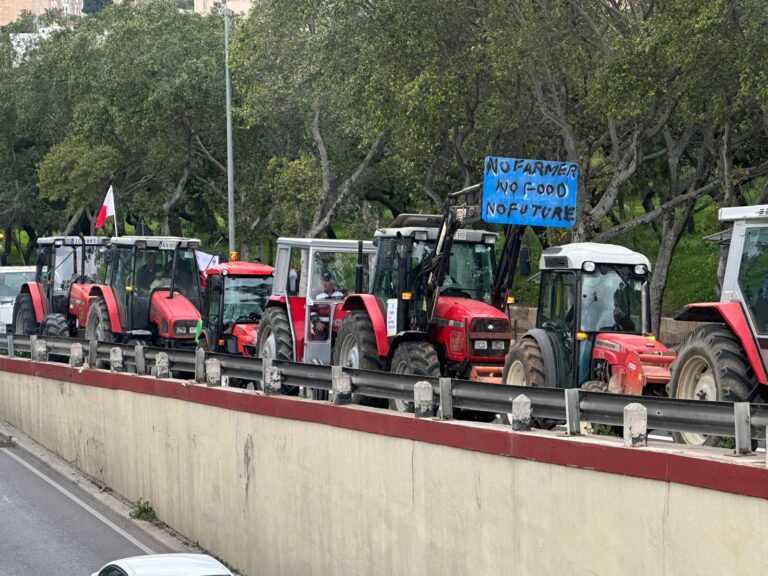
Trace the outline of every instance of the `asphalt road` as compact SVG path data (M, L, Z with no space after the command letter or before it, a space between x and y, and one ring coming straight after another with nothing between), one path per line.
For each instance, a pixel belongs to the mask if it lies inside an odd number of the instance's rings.
M145 534L130 520L121 516L46 465L18 447L0 448L0 576L46 576L53 573L59 576L88 576L113 559L135 555L173 551Z

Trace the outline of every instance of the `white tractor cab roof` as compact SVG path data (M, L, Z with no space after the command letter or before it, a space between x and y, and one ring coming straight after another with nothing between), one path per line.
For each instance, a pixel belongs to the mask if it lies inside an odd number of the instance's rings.
M196 249L200 247L201 243L199 239L193 238L166 236L168 237L158 236L124 236L120 237L115 237L110 239L110 245L121 246L137 246L140 248L145 248L167 250L173 250L178 247L184 249Z
M418 239L436 240L443 217L438 215L408 214L400 214L392 223L390 227L377 229L374 235L374 243L381 237L389 238L400 236L407 237L422 236ZM454 241L478 243L495 244L498 237L497 233L484 230L478 230L462 228L455 232Z
M109 244L111 238L103 236L85 236L81 238L80 236L54 236L50 237L42 237L37 239L36 242L38 246L48 246L52 245L61 246L78 246L82 244L84 239L86 245L92 245L105 246Z
M288 246L302 248L332 251L335 250L356 251L358 247L358 240L329 239L315 238L299 238L281 237L277 240L278 245ZM370 241L363 241L363 251L367 253L375 251Z
M753 206L747 206L723 208L719 209L718 214L719 221L753 220L760 220L768 222L768 205L755 205Z
M540 270L555 269L585 269L585 263L638 266L643 265L649 273L651 269L650 262L646 256L619 245L592 243L574 243L548 248L543 251L540 260Z

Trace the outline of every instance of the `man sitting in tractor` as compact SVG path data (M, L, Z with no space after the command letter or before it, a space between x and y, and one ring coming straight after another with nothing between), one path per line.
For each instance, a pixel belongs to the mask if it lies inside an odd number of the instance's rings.
M320 285L312 289L311 294L313 299L342 298L343 294L336 283L333 275L329 272L325 272L322 276Z

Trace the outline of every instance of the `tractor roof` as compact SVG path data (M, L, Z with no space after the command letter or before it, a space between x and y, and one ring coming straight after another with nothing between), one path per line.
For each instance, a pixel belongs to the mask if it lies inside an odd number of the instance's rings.
M288 246L296 248L309 248L331 251L356 251L358 247L358 240L345 240L333 239L311 238L296 238L282 237L277 240L278 246ZM375 249L371 241L363 241L363 251L367 253L374 253Z
M207 276L223 274L235 276L243 276L266 277L272 276L274 271L273 267L265 264L240 261L217 264L208 268L205 272Z
M80 236L54 236L50 237L41 237L36 240L38 246L55 245L66 245L68 246L81 245L83 240ZM85 236L84 239L86 245L99 245L104 246L110 243L110 238L105 236Z
M175 249L177 246L183 248L195 249L199 248L201 243L199 239L193 238L165 236L124 236L120 237L111 238L110 245L123 246L129 246L142 245L147 248L156 249Z
M719 209L718 214L719 221L737 221L735 220L762 221L768 223L768 205L755 205L751 206L746 206L723 208Z
M415 235L417 233L426 233L429 240L436 240L439 229L428 227L414 227L393 228L382 228L375 231L374 238L388 238L401 236L408 237ZM499 237L497 233L483 230L463 229L458 229L454 235L455 242L463 242L478 243L483 242L485 237L492 236L494 240Z
M564 245L548 248L543 251L540 261L540 269L581 269L584 262L593 262L597 264L634 265L643 264L650 270L650 262L646 256L622 246L609 244L593 243L572 243Z

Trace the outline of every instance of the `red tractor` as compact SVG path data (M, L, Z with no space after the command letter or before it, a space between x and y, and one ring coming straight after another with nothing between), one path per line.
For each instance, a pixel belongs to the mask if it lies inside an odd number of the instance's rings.
M194 347L201 306L200 274L195 253L200 244L199 240L190 238L125 236L111 239L105 256L106 270L104 284L92 286L86 304L86 337L101 341L146 342L165 347Z
M209 351L250 356L255 356L258 328L272 290L274 269L270 266L261 263L239 262L230 262L212 266L203 273L206 283L203 311L203 326L198 337L198 345Z
M500 269L506 270L503 277L498 274L495 255L496 233L465 228L480 218L479 206L450 207L444 216L402 214L397 217L391 227L378 230L373 241L377 248L375 270L369 292L347 297L340 310L343 317L334 345L334 363L353 368L391 371L395 373L480 379L499 383L511 336L509 319L501 308L501 295L510 277L514 276L514 261L517 257L520 236L516 231L506 234ZM395 400L390 403L392 408L402 411L413 410L412 402Z
M670 365L676 356L651 335L649 290L650 262L645 256L620 246L591 243L576 243L545 249L540 259L539 300L536 326L516 340L506 360L503 378L504 384L572 388L633 395L647 394L666 395L666 386L670 380Z
M696 328L678 349L677 359L672 366L672 378L669 389L671 397L683 399L762 402L768 399L768 205L719 209L719 220L733 223L733 228L712 238L728 246L727 262L719 302L689 304L675 319L703 323ZM695 445L718 445L720 438L710 435L674 432L676 440Z
M35 281L24 284L14 304L13 325L15 333L28 335L35 334L54 336L75 336L86 321L87 308L86 304L93 288L99 281L104 271L102 258L110 239L103 237L68 236L64 237L46 237L37 239L37 261Z

